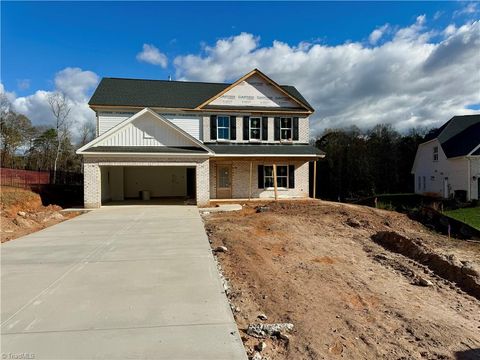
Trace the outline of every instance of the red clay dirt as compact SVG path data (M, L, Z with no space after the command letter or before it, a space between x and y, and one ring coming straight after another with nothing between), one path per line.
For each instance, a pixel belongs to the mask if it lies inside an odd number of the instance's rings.
M78 215L79 213L73 212L66 214L59 213L63 209L56 205L43 206L39 195L29 190L18 188L2 186L1 189L0 211L1 231L1 241L2 243L28 234L53 225Z
M294 323L294 329L288 339L266 338L267 348L260 353L263 358L273 359L480 359L480 301L433 271L428 266L396 252L390 251L371 239L381 231L394 232L408 239L414 239L430 251L467 266L474 275L480 271L480 244L447 238L432 232L420 224L399 213L359 206L311 200L269 203L265 212L255 212L259 204L245 205L242 211L210 214L204 216L205 225L213 247L226 246L229 252L216 254L231 288L229 298L248 354L252 356L259 339L246 335L246 328L252 323ZM257 318L262 312L269 318L264 321ZM429 286L419 286L419 278L424 280Z

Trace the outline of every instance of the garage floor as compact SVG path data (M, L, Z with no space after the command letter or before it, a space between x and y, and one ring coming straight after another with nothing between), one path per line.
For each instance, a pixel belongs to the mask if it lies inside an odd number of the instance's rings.
M2 326L1 349L3 354L29 354L38 359L246 359L243 346L221 285L205 232L197 208L193 206L107 206L1 246L1 306Z

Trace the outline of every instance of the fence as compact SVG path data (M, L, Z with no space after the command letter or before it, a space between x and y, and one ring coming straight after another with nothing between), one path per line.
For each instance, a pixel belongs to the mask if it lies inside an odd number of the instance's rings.
M29 188L34 185L47 185L51 184L62 185L83 185L83 174L73 172L57 171L54 182L54 175L53 171L38 171L4 168L0 168L0 182L2 186L8 186L24 188Z
M28 188L32 185L50 184L50 171L36 171L16 169L4 168L0 168L0 180L2 186L8 186L24 188Z

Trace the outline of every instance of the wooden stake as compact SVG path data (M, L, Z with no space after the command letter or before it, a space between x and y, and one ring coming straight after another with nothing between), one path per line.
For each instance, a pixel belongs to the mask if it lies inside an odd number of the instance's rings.
M273 164L273 170L274 188L275 200L278 200L278 196L277 179L277 171L276 164Z
M250 165L249 182L249 200L251 200L252 192L252 177L253 167L253 163L251 160Z
M314 200L316 198L316 194L317 180L316 181L317 175L317 160L314 160L314 167L313 184L313 196Z

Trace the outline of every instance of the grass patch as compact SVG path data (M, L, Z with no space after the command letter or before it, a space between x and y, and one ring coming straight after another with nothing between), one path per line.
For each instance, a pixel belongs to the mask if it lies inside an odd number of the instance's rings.
M476 206L478 207L464 208L453 210L445 211L444 214L455 219L463 222L479 230L480 230L480 206Z

